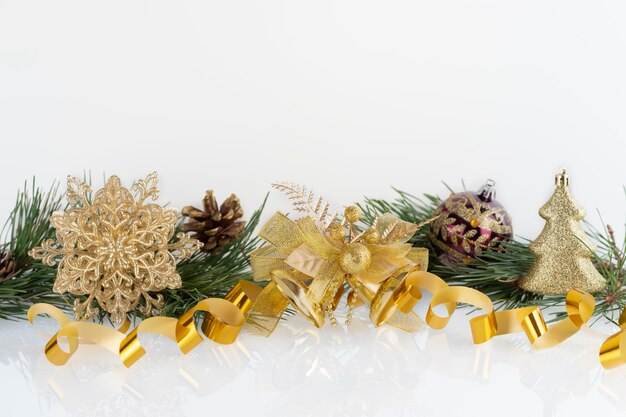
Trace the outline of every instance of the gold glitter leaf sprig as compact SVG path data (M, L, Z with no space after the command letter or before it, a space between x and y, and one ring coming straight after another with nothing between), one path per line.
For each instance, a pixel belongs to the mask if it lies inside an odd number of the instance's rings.
M272 187L284 193L290 199L295 210L311 217L319 228L326 231L330 225L337 219L338 213L336 212L332 215L329 214L330 204L321 196L315 197L313 191L304 186L286 182L272 183Z
M137 180L130 190L124 188L117 176L109 177L105 186L93 195L90 185L70 176L67 180L67 195L71 208L63 212L54 212L50 221L56 232L56 241L50 239L30 251L30 256L50 266L59 265L53 290L58 293L69 293L78 296L74 301L74 313L78 320L92 318L99 312L93 301L110 314L112 323L123 324L127 313L137 307L143 297L144 302L139 311L146 315L163 306L163 296L149 294L167 288L177 288L181 286L181 278L176 271L176 260L187 258L201 247L201 243L183 233L177 235L177 241L171 243L179 215L176 209L163 207L157 204L145 204L148 199L157 200L159 193L157 186L158 177L155 172L148 175L145 180Z

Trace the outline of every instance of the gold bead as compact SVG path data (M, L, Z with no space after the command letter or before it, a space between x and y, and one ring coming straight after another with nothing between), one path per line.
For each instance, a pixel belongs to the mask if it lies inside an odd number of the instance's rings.
M334 223L329 226L328 231L330 237L334 240L339 241L343 241L345 237L345 229L341 224L337 223Z
M345 324L350 326L352 319L356 302L356 295L354 291L351 291L348 296L348 311L346 317Z
M357 243L353 243L346 246L342 251L339 258L340 267L347 273L352 274L357 274L363 271L370 265L371 257L370 251L363 244Z
M325 308L332 326L335 327L337 326L337 321L333 311L330 305L331 304L327 304Z
M479 223L477 219L471 219L470 224L471 226L475 228L478 227Z
M351 205L353 206L348 206L344 211L344 216L347 222L351 224L355 223L359 221L361 216L361 211L357 206Z
M378 231L374 229L369 229L365 231L363 235L363 239L366 243L371 244L377 244L380 239L380 235Z

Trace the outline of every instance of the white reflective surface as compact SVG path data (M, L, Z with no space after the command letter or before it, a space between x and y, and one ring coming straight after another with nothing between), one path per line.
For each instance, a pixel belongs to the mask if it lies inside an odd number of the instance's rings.
M297 316L282 322L271 337L263 338L244 333L235 344L226 347L207 341L186 356L179 353L175 344L158 336L142 335L141 339L148 353L132 369L125 369L116 357L96 346L82 346L66 366L57 367L48 363L43 353L45 339L27 323L0 322L0 394L3 416L43 415L48 416L161 416L228 415L281 417L302 416L435 416L472 415L535 416L622 415L626 409L626 368L606 371L598 364L597 351L603 339L594 330L613 331L608 325L581 332L561 346L543 351L532 350L522 335L506 336L478 346L472 344L466 315L457 313L449 327L441 331L425 329L414 335L386 327L375 329L365 321L365 309L359 309L359 318L348 327L316 329ZM54 329L53 323L42 320L37 329Z

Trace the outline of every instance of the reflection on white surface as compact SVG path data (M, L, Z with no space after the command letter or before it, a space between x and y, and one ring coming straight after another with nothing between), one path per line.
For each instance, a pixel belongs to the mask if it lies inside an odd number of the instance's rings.
M575 415L586 408L616 416L626 409L626 372L621 369L605 372L599 365L597 351L602 338L588 329L561 346L543 351L532 350L522 336L504 337L479 346L472 345L465 317L459 313L444 331L423 330L415 335L387 327L375 329L361 317L347 327L316 329L296 316L284 321L270 338L261 338L244 333L234 345L224 346L206 342L184 357L173 342L157 336L141 335L147 354L131 369L124 368L118 358L95 346L82 346L66 366L57 367L47 362L43 354L44 340L25 323L0 322L0 366L2 370L1 395L11 405L8 415L157 416L194 415L214 411L273 417L312 416L428 416L449 415L457 411L501 415Z

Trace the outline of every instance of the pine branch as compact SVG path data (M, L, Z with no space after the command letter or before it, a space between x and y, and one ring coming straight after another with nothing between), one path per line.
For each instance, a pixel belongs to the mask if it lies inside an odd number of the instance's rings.
M18 192L16 202L2 230L2 244L0 249L9 251L16 264L15 273L7 279L0 281L0 319L19 319L34 302L47 302L61 308L70 309L71 305L61 296L51 291L56 275L56 269L34 261L28 254L30 249L41 244L44 240L54 238L55 232L49 222L50 217L54 211L63 209L62 200L64 195L59 193L57 183L46 191L36 187L34 177L30 184L26 181L23 189Z
M366 197L364 203L358 203L357 206L362 210L362 222L366 227L371 227L379 216L386 213L390 213L402 220L417 224L427 224L431 220L436 209L443 202L438 196L426 194L421 198L394 188L399 197L391 201ZM420 227L410 241L415 247L430 247L430 243L428 238L429 228L425 227Z
M461 262L453 264L443 264L432 252L430 259L430 270L441 277L452 285L458 285L467 286L479 290L491 298L497 309L509 309L531 304L543 298L542 296L524 291L517 286L517 280L527 272L534 262L535 258L528 248L528 242L511 241L501 244L502 251L486 251L471 264Z

